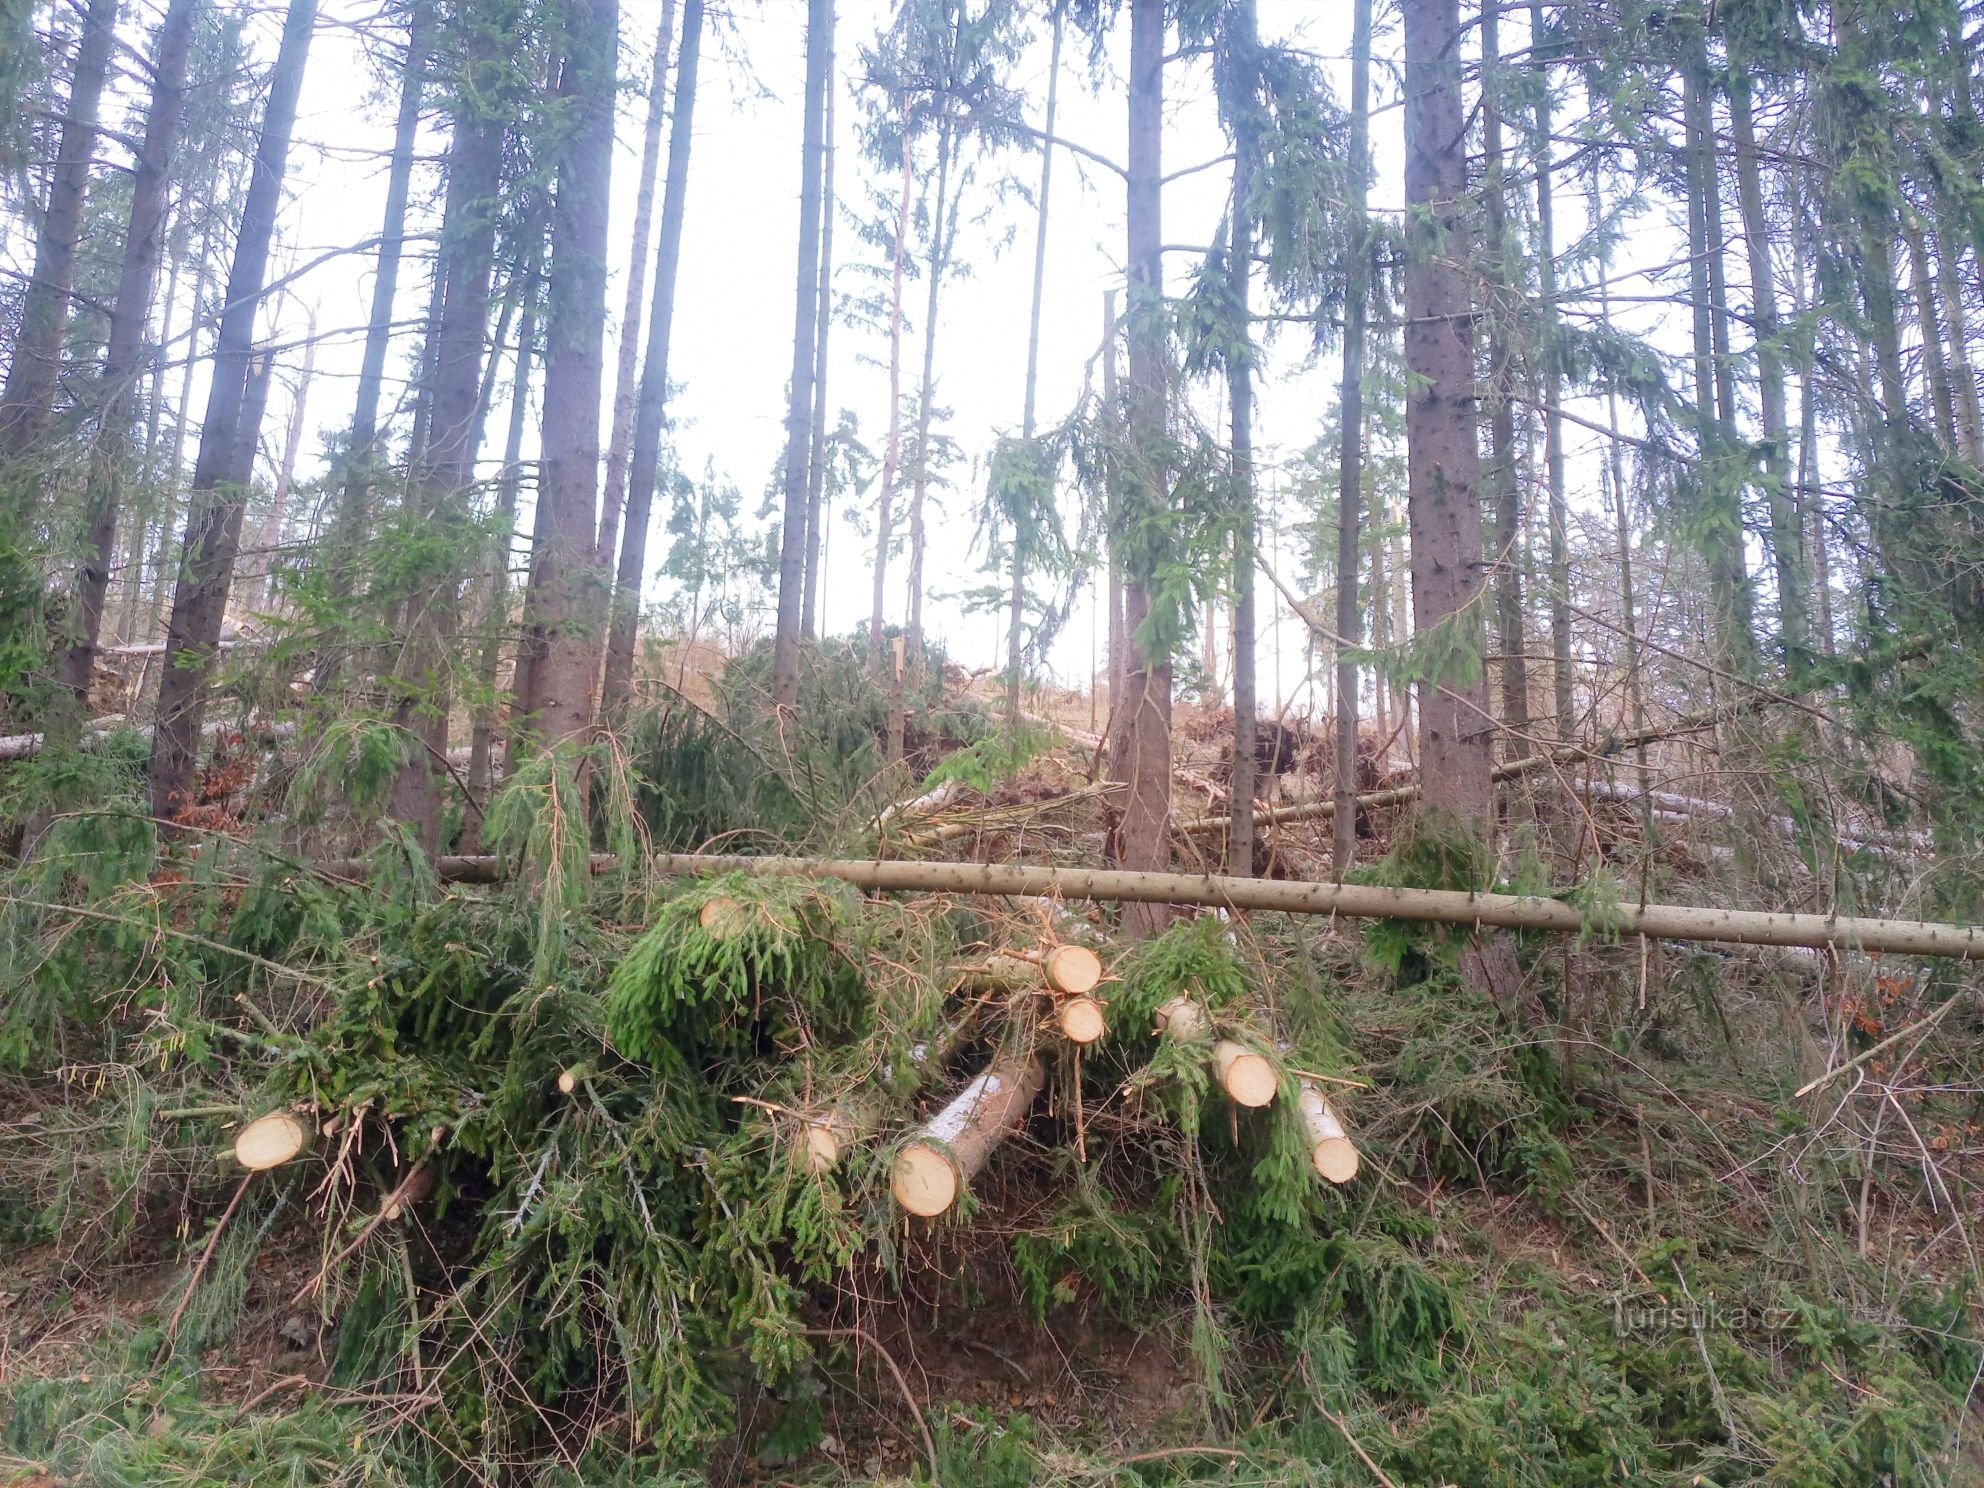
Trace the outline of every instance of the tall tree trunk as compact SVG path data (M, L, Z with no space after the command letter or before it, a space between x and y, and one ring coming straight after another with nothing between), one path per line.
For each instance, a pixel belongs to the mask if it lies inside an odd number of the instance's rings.
M1570 603L1569 510L1566 481L1562 400L1562 371L1555 254L1552 116L1545 9L1540 0L1533 0L1530 11L1533 60L1540 70L1535 86L1533 150L1538 214L1538 340L1545 432L1548 503L1549 573L1555 719L1559 739L1572 739L1576 722Z
M1336 667L1333 868L1339 878L1354 865L1361 673L1349 650L1361 643L1363 633L1360 597L1364 409L1363 388L1371 260L1367 198L1370 170L1369 127L1373 0L1354 0L1346 215L1351 238L1345 281L1344 331L1339 402L1340 437L1338 483L1337 580L1334 614L1340 647ZM1499 152L1490 146L1491 163Z
M815 341L814 399L808 469L805 572L803 588L801 634L805 640L815 639L823 542L822 515L826 481L828 401L828 342L832 319L833 243L836 209L834 177L836 88L832 44L833 15L830 8L829 31L828 80L824 126L823 198Z
M1911 208L1903 207L1901 231L1907 249L1919 332L1921 337L1924 376L1936 431L1946 451L1958 448L1954 394L1946 360L1944 331L1939 311L1925 234L1921 222Z
M640 382L630 468L625 534L621 546L601 693L603 715L615 723L624 718L630 697L653 495L658 481L661 441L666 422L667 385L676 287L683 229L705 7L704 0L684 0L667 167L645 359Z
M1772 554L1788 674L1800 675L1810 643L1809 582L1802 560L1804 548L1791 483L1788 413L1775 273L1770 251L1771 237L1764 207L1759 150L1755 136L1751 81L1741 65L1729 68L1727 87L1736 159L1739 207L1742 217L1751 289L1751 314L1757 364Z
M564 0L560 102L571 111L569 131L559 144L551 222L539 499L546 507L545 540L534 556L537 611L530 621L538 656L526 709L532 732L550 746L586 742L591 728L595 648L588 621L603 611L592 602L601 578L593 563L600 449L599 428L604 372L604 331L619 0Z
M1947 204L1940 209L1935 238L1938 283L1947 313L1951 372L1956 401L1955 414L1958 447L1966 459L1977 465L1984 465L1984 409L1980 409L1978 379L1970 357L1968 318L1958 264L1958 247L1955 241L1957 210Z
M900 466L901 428L900 386L905 256L914 182L910 135L910 112L906 97L902 108L901 135L902 168L896 230L892 248L889 348L889 414L878 494L876 542L870 624L870 646L877 659L881 655L884 626L886 575L892 531L894 489Z
M522 445L527 419L532 370L537 340L537 286L526 287L516 355L503 460L497 483L497 522L485 584L482 633L476 674L480 692L471 712L471 741L467 777L468 795L478 804L486 803L491 793L497 692L502 646L509 619L509 570L522 472ZM464 828L471 840L478 834Z
M169 623L149 768L151 814L164 822L174 819L191 798L209 680L221 635L259 427L259 411L248 397L254 327L262 296L297 106L317 11L317 0L291 0L277 57L236 243L213 360L209 397L189 501L189 516Z
M513 69L517 25L506 0L483 0L462 14L464 69L452 106L452 135L446 165L447 191L436 272L446 289L435 329L428 441L412 471L408 503L428 537L407 582L398 664L392 683L394 725L411 732L420 744L396 775L392 810L431 855L439 846L442 789L449 739L449 655L458 627L461 554L471 550L469 525L496 226L502 186L504 89L497 81Z
M832 28L832 0L808 0L807 61L802 149L802 178L794 338L787 419L784 488L773 691L775 705L788 708L797 703L806 542L807 478L814 363L826 101Z
M620 522L628 491L628 470L635 419L637 371L640 364L640 321L645 302L647 263L653 220L656 178L659 166L670 51L676 8L675 0L662 0L645 125L627 287L617 346L612 418L606 458L604 492L595 562L602 572L612 572L620 539Z
M1250 294L1251 263L1254 250L1254 179L1259 157L1257 101L1259 46L1256 0L1235 0L1228 23L1233 32L1228 48L1239 76L1234 80L1234 182L1230 262L1230 298L1237 321L1227 355L1231 432L1232 475L1237 516L1233 553L1235 594L1233 704L1234 728L1226 872L1251 877L1254 871L1254 800L1258 701L1255 668L1256 597L1255 588L1256 496L1253 439L1254 392ZM1354 260L1363 245L1358 241L1351 249ZM1210 610L1206 629L1214 630Z
M1119 509L1117 489L1120 461L1108 454L1107 505L1106 531L1112 535L1108 544L1106 662L1112 738L1124 697L1124 590L1122 564L1113 538ZM1104 296L1104 333L1102 367L1103 398L1112 446L1119 441L1125 427L1118 383L1118 350L1120 330L1116 312L1116 292L1108 289Z
M1482 654L1478 596L1483 582L1474 409L1475 396L1466 218L1465 134L1461 92L1460 24L1457 0L1404 0L1407 247L1404 348L1412 384L1406 400L1413 621L1417 636L1436 654L1461 658L1418 684L1419 753L1426 805L1446 817L1445 826L1486 842L1493 819L1491 730L1484 680L1464 660Z
M68 697L56 714L58 730L78 729L87 711L87 696L98 645L130 450L131 395L148 359L144 343L165 236L172 155L183 110L186 73L198 0L172 0L160 30L152 66L153 90L143 141L138 151L123 257L109 324L99 387L96 436L91 448L83 527L83 555L77 572L74 628L59 659L59 679ZM138 571L142 569L143 524L132 554Z
M1029 470L1036 454L1031 444L1035 434L1040 335L1048 239L1053 147L1043 141L1041 174L1037 205L1036 233L1021 436L1028 446ZM1017 737L1019 725L1027 548L1016 522L1013 538L1012 569L1008 605L1006 704L1008 729ZM1065 3L1055 4L1045 118L1045 135L1051 140L1056 126L1058 87L1066 14Z
M270 592L272 572L288 516L288 507L307 426L309 392L314 377L316 353L316 312L314 308L307 313L303 352L281 456L267 510L254 545L260 551L244 595L244 608L259 611L266 603Z
M1725 357L1718 359L1718 340L1727 336L1717 325L1717 308L1727 304L1715 289L1720 276L1719 197L1705 45L1698 21L1689 21L1695 32L1683 77L1694 369L1700 510L1695 524L1709 575L1716 661L1723 669L1740 673L1751 670L1755 652L1743 551L1744 530L1740 502L1740 459L1727 418L1731 405L1721 385L1729 374Z
M915 454L916 458L909 515L908 617L907 631L910 666L921 667L924 650L922 618L927 499L934 398L934 361L942 280L948 269L957 208L950 197L951 173L958 129L948 97L941 101L938 125L938 168L926 279L926 301ZM953 30L949 72L955 72L959 39L966 18L961 7Z
M1481 11L1484 202L1489 280L1494 300L1485 313L1488 335L1489 458L1486 473L1494 519L1494 599L1504 721L1519 735L1529 732L1529 681L1525 626L1522 504L1517 469L1515 400L1516 358L1511 331L1523 300L1519 257L1508 226L1507 158L1503 131L1508 83L1501 60L1498 4L1488 4ZM1340 804L1334 822L1341 867L1348 864L1354 841L1354 817ZM1524 738L1511 736L1505 747L1513 757L1531 748ZM1346 800L1355 790L1354 777L1340 785Z
M52 414L96 140L99 106L113 46L120 0L89 0L75 55L64 120L36 242L35 263L23 295L18 326L4 387L0 387L0 466L29 455L41 441Z
M356 586L356 552L369 522L370 503L378 471L378 414L393 329L393 314L405 244L407 212L431 42L432 0L413 0L379 249L375 259L371 303L348 442L340 471L341 497L330 549L329 590L336 599L350 596Z
M1127 209L1128 356L1131 402L1127 458L1145 521L1169 504L1169 484L1162 466L1167 414L1166 338L1161 234L1162 132L1165 9L1163 0L1131 0ZM1141 563L1124 563L1123 696L1117 704L1110 777L1127 787L1111 844L1116 867L1158 871L1169 862L1171 657L1151 651L1143 629L1151 608L1151 575ZM1159 933L1171 916L1167 905L1126 905L1122 917L1122 928L1133 937ZM1133 514L1118 511L1113 543Z

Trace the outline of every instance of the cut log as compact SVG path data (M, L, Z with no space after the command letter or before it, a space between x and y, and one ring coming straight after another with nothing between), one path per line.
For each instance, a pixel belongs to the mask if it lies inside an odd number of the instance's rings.
M1235 1103L1243 1107L1260 1108L1271 1104L1275 1097L1278 1081L1274 1066L1265 1056L1234 1041L1222 1039L1214 1046L1213 1057L1216 1074L1221 1086Z
M267 1114L249 1122L237 1133L234 1146L235 1161L250 1171L268 1170L290 1162L303 1152L314 1136L314 1127L309 1118L281 1110Z
M897 1203L910 1214L931 1218L950 1209L968 1182L979 1172L992 1150L1019 1125L1044 1082L1044 1065L1033 1056L1003 1055L971 1082L899 1152L891 1175L891 1191Z
M1360 1165L1360 1154L1320 1091L1313 1083L1305 1079L1298 1083L1298 1109L1310 1140L1312 1161L1318 1173L1332 1184L1343 1184L1355 1177Z
M791 1146L792 1162L802 1171L816 1175L830 1172L838 1166L855 1144L868 1123L862 1118L843 1109L805 1116Z
M1090 1045L1102 1038L1107 1031L1107 1020L1103 1005L1093 997L1082 995L1059 998L1056 1003L1056 1023L1063 1035L1072 1043L1079 1045Z
M717 896L704 903L698 914L699 925L711 938L719 941L732 939L746 931L752 915L746 906L729 897Z
M560 1094L567 1096L573 1094L587 1073L583 1066L575 1066L560 1072L556 1079L556 1087Z
M1060 945L1047 952L1042 960L1042 971L1049 986L1056 992L1066 996L1085 996L1093 992L1103 979L1103 966L1099 956L1092 949L1077 945Z
M1212 1032L1210 1019L1204 1007L1191 998L1182 995L1169 1000L1155 1009L1153 1017L1153 1032L1170 1041L1190 1042L1209 1038Z

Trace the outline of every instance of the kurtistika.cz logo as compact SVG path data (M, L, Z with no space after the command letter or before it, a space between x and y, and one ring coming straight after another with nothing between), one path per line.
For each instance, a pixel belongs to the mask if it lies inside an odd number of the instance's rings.
M1623 1338L1715 1331L1751 1334L1781 1333L1795 1327L1795 1314L1788 1308L1723 1303L1712 1293L1677 1304L1659 1296L1614 1294L1613 1316L1615 1337Z

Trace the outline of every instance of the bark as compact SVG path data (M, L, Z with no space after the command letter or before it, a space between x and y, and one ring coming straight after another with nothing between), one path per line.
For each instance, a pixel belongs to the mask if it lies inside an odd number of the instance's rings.
M1029 460L1035 455L1031 447L1036 427L1036 408L1041 322L1047 252L1053 148L1043 143L1041 173L1038 197L1033 280L1030 305L1027 362L1023 402L1022 439L1028 442ZM1013 538L1012 571L1009 596L1006 698L1008 727L1017 736L1020 711L1023 624L1027 551L1016 522ZM1044 130L1051 139L1055 131L1060 67L1066 15L1064 3L1054 7L1050 66Z
M1772 554L1782 636L1790 671L1796 676L1810 647L1809 580L1802 561L1804 549L1791 482L1787 403L1775 273L1762 190L1760 156L1754 129L1751 82L1743 67L1729 69L1728 94L1736 159L1739 208L1742 216L1751 290L1751 315L1756 355Z
M659 167L670 52L676 9L675 0L662 0L644 131L627 286L617 346L612 419L606 457L604 494L594 562L604 571L613 567L619 542L621 516L628 492L628 473L635 419L637 371L640 364L640 323L645 300L649 245L653 227L656 176Z
M1515 277L1518 261L1508 228L1507 165L1503 133L1506 79L1501 61L1498 4L1482 8L1482 105L1485 165L1484 195L1490 289L1497 299L1487 309L1488 348L1489 457L1486 475L1494 518L1494 594L1503 719L1514 729L1525 732L1529 729L1529 678L1525 634L1523 526L1516 453L1515 356L1510 329L1523 295ZM1339 850L1346 865L1354 846L1354 822L1340 813ZM1354 788L1354 776L1340 787L1346 797ZM1509 749L1520 750L1520 740L1511 738Z
M537 337L536 288L527 288L519 332L503 461L497 484L497 529L486 579L482 637L477 672L480 694L471 714L471 742L466 784L471 798L478 803L486 802L491 792L496 707L502 643L509 616L509 569L521 479L521 456Z
M99 386L96 438L91 448L83 527L83 556L75 579L75 627L59 658L59 679L68 696L58 713L58 729L79 728L87 712L87 695L99 642L118 522L123 506L123 481L130 454L129 428L133 391L149 360L144 342L165 238L172 156L184 104L186 72L198 0L174 0L161 27L152 67L152 96L143 139L136 158L131 204L116 297L112 307ZM131 558L142 568L143 524Z
M1942 320L1939 310L1924 229L1912 209L1904 208L1901 232L1908 252L1914 302L1921 341L1924 376L1937 435L1946 450L1958 449L1954 394L1949 374Z
M1112 541L1137 514L1146 519L1169 503L1168 482L1161 464L1166 431L1166 341L1163 302L1161 210L1164 0L1131 0L1127 217L1128 355L1131 399L1126 477L1145 513L1118 513ZM1115 722L1110 779L1126 784L1125 802L1111 839L1112 860L1127 870L1163 869L1169 862L1171 659L1151 651L1140 632L1149 613L1151 574L1125 562L1122 628L1122 697L1112 699ZM1163 904L1138 903L1125 909L1121 927L1133 938L1160 933L1170 916Z
M1227 872L1250 877L1254 870L1253 806L1258 705L1255 660L1256 601L1255 567L1256 501L1253 440L1254 395L1252 342L1249 315L1250 268L1254 249L1252 192L1259 151L1255 92L1259 59L1256 0L1236 0L1228 23L1235 31L1229 44L1238 76L1233 81L1234 195L1229 272L1235 319L1228 355L1232 475L1238 517L1234 539L1234 641L1232 793L1225 857ZM1353 260L1360 256L1361 243L1351 249Z
M810 445L825 139L825 113L832 25L832 0L808 0L807 59L795 321L787 419L777 621L775 635L773 696L776 706L788 708L797 704L806 542L807 462Z
M926 275L926 299L915 452L916 456L909 515L908 622L906 626L910 667L921 668L924 649L922 611L931 428L934 412L934 362L942 281L948 270L957 209L950 196L951 172L958 143L958 125L947 97L941 101L937 132L938 166ZM952 45L947 74L956 71L958 44L965 18L961 7L952 34Z
M307 424L309 389L314 378L316 351L316 313L314 308L306 312L306 334L283 447L267 510L254 546L259 550L244 597L245 609L260 610L267 603L272 572L288 517L288 507Z
M1545 423L1550 602L1553 668L1553 698L1558 738L1572 738L1576 724L1570 605L1569 512L1566 482L1561 360L1555 255L1552 114L1548 68L1536 82L1533 146L1538 218L1538 347ZM1543 45L1546 23L1542 0L1533 0L1531 7L1532 49L1538 52L1535 62L1545 63L1549 49Z
M1045 1065L1032 1054L1004 1053L974 1079L900 1151L891 1173L891 1191L899 1206L918 1217L933 1217L948 1211L994 1150L1021 1123L1045 1082Z
M1406 400L1413 621L1419 637L1449 632L1434 650L1478 657L1482 649L1478 599L1482 584L1471 306L1467 272L1465 141L1460 74L1460 25L1457 0L1406 0L1404 11L1408 242L1405 278L1405 356L1414 381ZM1418 686L1420 758L1427 804L1443 814L1451 828L1486 841L1492 820L1492 732L1486 709L1485 682L1460 668L1444 667Z
M1948 317L1948 342L1956 403L1955 414L1959 449L1971 463L1984 466L1984 410L1980 409L1978 378L1970 358L1968 317L1958 266L1958 250L1954 238L1957 209L1950 205L1941 207L1935 237L1937 280Z
M1705 43L1697 28L1693 52L1683 74L1694 375L1701 509L1696 520L1698 544L1704 555L1710 581L1715 659L1724 670L1740 673L1750 670L1755 653L1743 552L1743 526L1732 427L1727 421L1729 401L1718 393L1727 368L1719 364L1717 316L1721 249L1715 229L1719 191L1708 91Z
M432 337L434 349L428 438L410 475L409 502L422 527L420 558L408 576L396 672L391 682L394 725L412 732L420 744L396 775L392 809L430 855L438 848L450 709L449 658L459 626L458 590L469 539L470 502L480 422L482 376L505 136L500 78L513 66L516 25L503 0L485 1L463 13L464 69L455 97L437 278L447 286Z
M1104 333L1102 367L1103 401L1110 427L1112 450L1104 455L1107 465L1106 530L1113 535L1119 507L1117 490L1121 461L1114 456L1113 445L1122 433L1122 410L1118 380L1118 324L1114 289L1104 295ZM1106 662L1110 715L1109 734L1113 738L1124 694L1123 574L1120 560L1113 540L1108 543L1107 573Z
M1308 881L976 863L662 854L651 865L655 876L680 876L740 872L836 879L870 890L1080 899L1129 904L1191 904L1255 911L1503 927L1579 935L1592 931L1580 906L1550 897ZM1761 945L1825 947L1975 960L1984 959L1984 926L1908 920L1638 903L1629 897L1605 911L1606 935ZM464 876L503 872L500 859L468 860Z
M913 160L910 144L910 111L905 98L901 124L902 146L902 175L895 235L892 248L889 348L889 416L878 495L876 548L869 636L871 648L879 662L883 641L886 574L892 530L894 488L900 465L901 425L900 381L903 314L904 265L913 189Z
M36 240L34 267L23 292L19 321L4 387L0 387L0 462L11 463L30 455L42 441L52 415L95 144L100 101L113 48L120 0L90 0L78 41L63 125Z
M835 77L832 46L832 16L830 11L827 100L824 124L823 200L815 333L814 398L808 468L805 569L802 604L801 634L806 641L816 638L819 607L819 584L824 535L823 525L827 454L828 385L828 343L832 317L833 239L836 211L834 176L835 152Z
M536 612L528 619L537 656L525 709L528 733L549 746L587 742L592 722L595 644L592 626L600 576L592 563L600 455L599 427L603 384L605 304L619 0L566 0L559 101L571 110L569 132L558 147L551 221L539 500L544 506L544 540L534 555Z
M191 797L209 679L221 633L238 547L245 491L250 480L261 412L249 397L253 331L261 300L300 90L317 10L317 0L291 0L274 69L212 360L211 386L191 490L188 522L168 629L149 771L152 815L170 822ZM260 380L265 397L267 356Z
M371 498L378 469L378 414L393 329L393 313L404 250L407 212L431 38L432 14L430 0L415 0L410 16L408 46L388 176L386 204L374 272L371 303L351 425L341 472L341 497L330 550L329 590L334 598L348 597L356 587L355 552L368 526Z
M666 423L667 388L676 284L684 220L705 5L703 0L684 0L666 181L659 234L645 361L640 384L631 458L625 532L621 546L601 693L603 713L615 722L623 718L631 696L633 668L653 498L658 479L661 443Z

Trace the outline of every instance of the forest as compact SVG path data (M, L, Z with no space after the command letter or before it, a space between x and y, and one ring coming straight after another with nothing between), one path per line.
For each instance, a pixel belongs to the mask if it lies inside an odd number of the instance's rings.
M1793 0L0 0L0 1485L914 1485L1125 1488L1984 1488L1984 3Z

